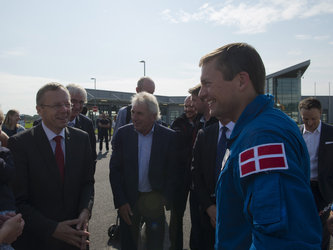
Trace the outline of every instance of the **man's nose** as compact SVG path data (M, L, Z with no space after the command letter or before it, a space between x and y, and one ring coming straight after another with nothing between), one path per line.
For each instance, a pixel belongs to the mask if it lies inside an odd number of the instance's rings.
M206 95L206 91L204 87L202 85L198 94L198 97L201 99L205 99Z

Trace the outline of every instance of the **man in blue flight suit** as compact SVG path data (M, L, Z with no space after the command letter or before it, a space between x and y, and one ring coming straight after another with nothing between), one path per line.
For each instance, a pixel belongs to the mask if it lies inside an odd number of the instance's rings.
M282 112L273 108L273 96L264 95L265 85L265 68L259 55L255 49L246 43L234 43L222 47L201 58L199 66L202 66L201 82L202 86L199 96L208 102L212 116L230 119L236 123L230 138L229 146L222 164L222 169L216 186L217 210L215 249L320 249L321 237L321 225L309 184L309 158L306 146L296 124Z

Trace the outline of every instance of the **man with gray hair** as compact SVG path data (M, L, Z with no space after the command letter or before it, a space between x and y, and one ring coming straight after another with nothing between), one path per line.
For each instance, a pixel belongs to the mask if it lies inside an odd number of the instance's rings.
M133 96L132 101L131 118L134 124L129 124L119 128L118 132L115 136L113 151L110 162L110 181L114 199L114 203L120 215L121 247L124 250L138 249L139 226L141 221L146 222L147 249L163 249L165 215L164 210L164 205L169 209L170 203L173 199L174 191L177 187L178 158L176 154L176 137L174 131L161 125L156 122L160 117L159 107L156 99L153 95L146 92L141 92Z
M96 164L97 155L96 150L96 138L92 121L87 117L82 114L81 114L83 107L87 102L87 93L85 89L79 85L75 84L70 84L65 87L69 90L72 106L71 113L69 119L68 126L74 127L82 130L88 133L92 152L92 158L94 163Z
M121 108L118 112L118 113L113 133L113 137L111 143L114 144L114 139L115 135L120 127L130 123L131 119L131 105L129 105ZM155 84L153 80L151 78L147 77L142 77L137 81L136 93L139 93L143 91L147 92L151 94L154 94L155 88Z

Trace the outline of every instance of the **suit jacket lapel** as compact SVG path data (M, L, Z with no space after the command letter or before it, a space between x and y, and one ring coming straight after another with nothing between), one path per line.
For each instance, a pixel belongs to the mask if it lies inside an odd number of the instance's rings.
M82 129L82 125L80 121L80 117L79 114L76 118L76 121L74 127L77 128Z
M325 145L326 124L322 123L320 137L318 153L318 175L320 170L321 172L323 165L324 167L324 162L321 162L321 160L324 160L324 157L323 157Z
M154 159L159 159L159 152L160 146L158 142L159 135L160 131L159 124L155 123L154 131L153 134L151 150L150 158L149 163L149 169L151 169L151 165L152 167L154 163Z

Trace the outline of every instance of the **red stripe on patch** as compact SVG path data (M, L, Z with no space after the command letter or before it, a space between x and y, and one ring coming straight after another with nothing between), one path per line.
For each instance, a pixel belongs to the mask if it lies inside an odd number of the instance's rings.
M259 146L258 149L258 156L266 155L277 154L281 154L283 153L282 146L283 145L269 145L265 146Z
M269 158L259 159L259 163L260 169L278 168L284 168L286 167L284 159L284 157L271 157Z
M254 158L254 149L250 149L248 150L247 150L241 153L240 157L240 161L243 162L252 158Z
M245 164L241 165L241 175L245 175L249 173L254 172L256 170L255 166L255 162L253 161L251 161Z

